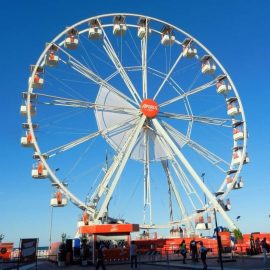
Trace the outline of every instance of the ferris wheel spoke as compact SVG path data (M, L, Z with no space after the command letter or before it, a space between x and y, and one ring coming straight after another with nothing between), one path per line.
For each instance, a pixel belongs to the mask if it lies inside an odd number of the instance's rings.
M183 56L183 52L180 53L180 54L173 65L169 71L161 84L158 89L154 97L152 98L155 100L159 94L165 84L173 72L178 63L182 57Z
M118 71L127 87L129 90L133 98L139 106L141 99L135 87L131 81L123 66L116 53L104 29L99 21L103 34L103 40L104 44L103 47L105 51Z
M143 115L136 126L133 131L133 133L130 137L125 146L119 153L116 159L120 162L119 163L118 169L108 190L100 209L97 214L96 219L97 221L104 216L105 213L109 202L116 186L128 159L135 145L143 126L146 118L147 117Z
M157 131L162 135L164 139L174 152L177 156L181 162L186 168L187 170L196 182L202 191L204 192L208 199L215 209L217 209L224 219L229 225L232 229L236 228L236 227L223 208L219 203L216 198L210 191L203 182L199 176L175 144L168 134L156 119L152 119L153 123Z
M125 100L135 105L137 105L136 102L135 102L124 94L115 88L105 80L102 79L97 75L93 72L84 68L83 66L83 68L75 62L74 63L71 59L69 62L71 66L74 70L76 70L87 78L101 86L105 86L109 91L111 91Z
M38 102L39 104L48 105L60 106L76 108L83 108L99 110L106 111L110 112L123 113L134 115L138 115L139 114L139 110L133 107L123 107L104 104L101 104L89 102L82 100L66 98L53 95L49 95L40 93L35 94L39 97L42 97L48 99L48 101L44 100L45 101L40 101Z
M181 148L185 144L186 144L200 155L211 163L223 172L227 171L229 166L231 164L220 157L191 139L186 136L182 133L177 130L170 125L164 122L160 122L163 127L179 145Z
M147 88L147 55L148 31L148 22L146 18L146 22L145 25L146 31L145 35L141 41L141 50L142 74L142 81L143 95L143 99L145 99L148 97Z
M232 123L232 119L226 118L219 118L203 116L197 116L184 114L180 114L164 112L159 112L159 116L164 118L173 119L184 120L188 121L197 122L204 124L208 124L213 125L222 126L230 128L232 127L231 121Z
M216 80L212 80L212 81L206 83L200 86L186 92L176 97L166 101L160 104L159 107L161 108L165 106L169 105L175 102L183 99L191 95L193 95L197 93L207 89L211 87L216 84Z
M101 86L103 86L125 100L135 105L137 105L137 103L133 100L126 96L125 94L118 90L106 81L110 78L110 75L107 79L103 79L91 70L85 66L83 64L61 47L56 45L64 54L66 54L69 59L68 62L64 62L64 63L69 65L72 69L76 71L88 79Z
M71 142L61 146L55 148L50 150L45 153L41 154L47 156L50 158L58 154L66 151L92 139L100 135L109 133L110 132L114 131L130 123L130 122L135 119L132 117L131 119L125 120L114 125L105 129L97 131L81 138L75 140Z

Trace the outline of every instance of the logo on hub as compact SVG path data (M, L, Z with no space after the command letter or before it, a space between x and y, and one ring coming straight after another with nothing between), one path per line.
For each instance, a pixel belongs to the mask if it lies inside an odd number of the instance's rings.
M154 100L150 99L147 99L143 100L140 106L141 112L146 116L149 118L155 118L159 111L159 109L158 105Z

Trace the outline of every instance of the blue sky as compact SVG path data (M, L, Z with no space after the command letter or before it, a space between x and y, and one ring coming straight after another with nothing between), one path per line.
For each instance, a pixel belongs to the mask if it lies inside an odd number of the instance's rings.
M244 169L242 175L245 181L245 188L229 197L233 199L231 218L235 220L236 216L240 215L241 219L237 224L243 232L260 231L269 231L270 222L268 205L269 185L268 166L269 134L269 96L268 83L270 55L267 51L270 42L269 31L270 21L269 17L270 7L269 1L217 1L211 0L193 2L172 0L168 1L139 1L135 0L125 1L87 1L79 0L75 2L59 1L15 1L6 1L1 5L0 20L2 28L1 56L1 86L2 96L0 100L2 129L1 136L1 182L0 193L1 213L0 232L6 235L5 240L18 243L19 238L28 237L39 237L41 245L46 245L49 239L50 209L48 202L51 195L51 188L48 181L35 181L31 179L30 174L32 163L31 150L21 148L19 141L22 134L21 124L23 120L19 113L21 102L21 92L26 90L29 73L29 65L35 62L43 50L45 42L49 41L67 26L86 18L100 14L122 12L143 14L165 20L190 33L206 46L219 60L229 73L237 88L243 104L246 116L249 134L248 149L251 161ZM75 233L77 219L80 212L77 208L70 204L65 209L54 209L53 232L52 237L53 241L59 239L62 232L66 232L70 237Z

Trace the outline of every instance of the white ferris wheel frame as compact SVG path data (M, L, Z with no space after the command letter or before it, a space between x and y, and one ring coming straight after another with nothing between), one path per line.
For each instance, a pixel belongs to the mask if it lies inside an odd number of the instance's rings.
M106 208L109 201L120 177L123 169L136 142L139 133L145 122L146 117L142 115L136 124L132 135L123 149L124 150L119 152L113 163L107 172L96 194L100 197L103 193L113 174L116 173L109 190L106 194L102 205L98 212L79 199L58 179L55 173L50 167L42 154L35 136L35 132L33 126L30 106L27 106L27 123L29 126L29 130L33 135L33 143L35 151L47 170L52 183L57 184L68 199L81 209L86 210L94 217L94 222L98 222L106 212ZM244 134L243 143L243 150L241 160L234 177L233 184L236 182L243 165L246 154L247 138L247 130L245 116L242 104L234 83L226 70L214 55L201 43L191 35L179 28L167 22L151 17L138 14L124 13L112 13L91 17L74 24L63 31L52 40L49 44L55 44L70 30L88 22L94 19L98 21L103 33L104 48L112 60L128 88L135 104L139 105L142 100L135 87L130 80L123 66L117 61L118 59L111 47L110 41L105 32L103 27L112 27L114 23L106 25L102 25L101 20L104 18L118 16L145 18L147 22L155 21L168 26L189 38L211 56L214 61L225 75L233 90L238 102L243 123L243 130ZM173 141L158 119L153 119L153 124L156 129L162 136L162 140L171 148L209 200L208 204L204 206L204 211L209 211L215 207L232 230L237 227L235 225L219 203L217 199L209 190L202 180L189 163L178 147ZM147 33L141 42L143 94L142 99L148 98L147 89L147 41L148 35ZM144 165L144 176L145 182L148 188L145 192L145 203L151 208L151 198L149 172L149 159L146 151L145 155L146 161ZM179 206L182 211L183 219L179 223L191 222L194 218L200 215L198 212L191 215L187 215L185 208L177 191L174 183L171 181L172 186ZM88 71L82 69L79 63L74 59L74 68L78 68L78 70L88 76L99 84L106 84L106 81L96 77ZM38 66L44 65L44 60L49 47L48 45L38 59L32 73L31 78L32 82ZM155 99L170 76L182 55L181 53L178 58L165 77L162 84L156 92ZM28 89L27 104L30 104L31 96L33 89L30 82ZM227 188L220 198L225 198L232 188ZM225 179L219 189L223 190L226 184ZM151 224L143 226L145 228L155 227L155 225ZM160 30L152 29L151 31L161 34ZM171 150L167 149L168 156L172 156ZM60 51L64 41L58 44ZM165 165L164 169L166 174L170 177ZM138 25L134 25L126 24L130 27L138 27ZM184 98L188 96L188 93L179 98ZM200 89L194 89L194 92L202 90ZM234 140L234 148L237 144ZM90 136L95 136L98 134L93 134ZM85 28L84 32L89 30ZM161 107L165 105L160 104Z

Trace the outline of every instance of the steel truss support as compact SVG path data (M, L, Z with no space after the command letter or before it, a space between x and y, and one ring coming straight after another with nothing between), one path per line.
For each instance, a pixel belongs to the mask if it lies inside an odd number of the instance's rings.
M152 223L152 211L151 194L151 190L150 171L149 150L149 138L147 133L147 129L145 129L144 134L144 143L145 147L144 158L145 162L144 160L144 225L146 222L146 212L148 206L149 208L149 216L150 226Z
M105 181L105 184L109 182L110 179L116 170L118 167L118 169L111 184L109 188L107 188L107 185L102 185L101 191L100 194L101 194L106 190L107 192L105 196L104 200L99 211L96 214L95 220L96 222L100 220L104 215L107 209L107 206L111 198L115 188L119 180L123 170L130 155L134 147L144 124L146 117L142 116L138 124L135 128L133 133L130 137L130 138L126 143L124 148L120 151L118 155L115 159L115 161L108 171L109 172L105 175L104 179L109 179ZM101 182L104 183L104 181Z
M173 193L174 193L176 200L182 215L183 219L187 219L188 215L188 213L185 207L176 187L176 185L173 178L172 177L170 172L166 161L164 160L161 161L165 173L169 183L171 185ZM186 224L187 226L188 231L190 231L191 227L191 222L189 221L186 222L189 224Z
M232 230L237 228L235 224L233 222L219 203L216 198L209 190L205 185L201 179L178 148L168 134L160 124L157 119L153 119L152 122L158 132L162 135L164 139L174 152L182 163L186 168L194 179L198 185L208 198L210 203L212 204L215 209L219 211L219 212L223 218L227 223Z

